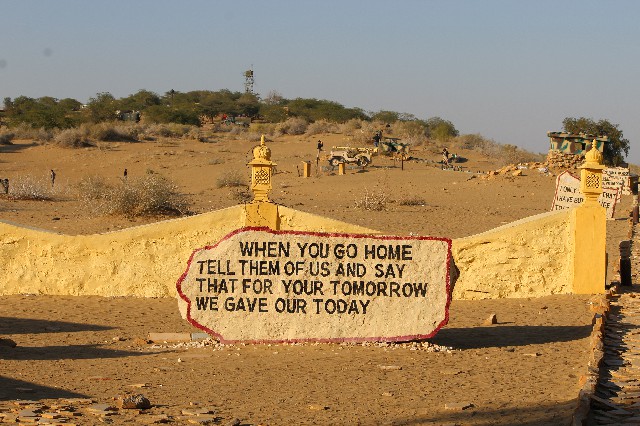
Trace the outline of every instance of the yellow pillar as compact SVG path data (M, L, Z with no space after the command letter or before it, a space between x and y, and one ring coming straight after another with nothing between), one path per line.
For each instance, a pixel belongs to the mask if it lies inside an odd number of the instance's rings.
M270 201L268 196L272 188L272 182L273 168L276 164L271 161L271 150L265 144L264 135L262 135L260 145L254 147L253 152L254 157L248 164L251 168L251 189L254 194L254 198L252 202L245 205L245 226L260 227L265 226L275 230L279 229L280 224L280 220L278 212L278 206Z
M311 163L308 161L303 161L303 177L305 178L309 178L311 173Z
M602 172L604 168L602 164L602 154L596 149L595 140L591 149L585 156L585 162L581 167L581 190L584 195L584 202L572 212L572 218L571 229L574 245L573 272L573 294L593 294L605 292L606 274L606 209L599 204L597 200L602 191Z
M345 163L340 162L338 166L338 174L341 175L345 175Z

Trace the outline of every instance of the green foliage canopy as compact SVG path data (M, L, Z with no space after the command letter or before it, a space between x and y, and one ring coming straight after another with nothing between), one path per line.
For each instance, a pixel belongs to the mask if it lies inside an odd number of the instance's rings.
M604 145L603 155L605 164L610 165L617 166L623 163L626 155L628 155L630 145L628 140L624 138L622 130L619 129L617 124L613 124L604 118L597 121L586 117L574 118L568 117L563 120L563 130L568 133L578 134L583 133L594 136L608 136L609 142Z
M426 122L426 137L441 141L447 141L454 137L459 136L459 133L451 121L445 120L439 117L431 117Z
M4 100L6 120L11 125L15 125L23 123L35 128L44 128L48 129L57 128L67 128L72 127L78 124L82 121L82 117L77 114L80 106L79 102L69 98L59 101L55 98L46 96L36 99L24 96L20 96L14 99L6 98Z

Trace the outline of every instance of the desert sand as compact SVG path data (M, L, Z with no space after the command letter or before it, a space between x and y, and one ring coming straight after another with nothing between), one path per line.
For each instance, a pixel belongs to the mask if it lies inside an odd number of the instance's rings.
M175 299L150 299L17 295L0 297L0 338L14 340L17 347L0 346L0 413L20 398L60 405L63 398L90 398L96 403L113 404L118 394L143 393L152 403L150 411L121 410L107 417L91 414L80 401L69 402L81 415L70 420L75 424L139 424L167 419L178 425L195 419L182 411L206 406L222 425L237 420L246 425L324 424L347 425L404 424L545 425L569 424L577 397L579 377L587 370L591 318L587 296L547 296L538 298L452 302L449 323L430 342L417 344L378 344L356 345L324 344L279 345L153 344L145 340L149 332L197 332L180 317ZM325 160L315 167L316 141L321 138L327 148L348 143L341 134L268 139L278 171L274 178L273 201L282 205L379 230L390 235L426 235L455 238L471 235L551 209L556 177L527 169L522 176L499 176L486 180L481 173L501 167L496 161L473 152L460 151L462 171L442 171L437 148L423 147L412 151L413 160L401 164L380 156L366 170L348 167L345 177L328 168ZM115 182L127 168L129 178L153 171L172 179L191 200L191 212L195 214L238 204L237 188L217 188L217 179L233 170L248 179L253 142L221 135L215 143L172 139L135 143L101 143L96 147L71 150L22 140L0 148L0 177L14 180L27 175L47 180L51 169L56 170L55 197L50 201L0 200L0 220L72 235L106 232L166 219L157 217L133 219L98 215L85 209L75 198L75 186L84 177L97 174ZM614 278L617 243L626 238L631 197L623 197L614 220L608 222L609 279ZM384 200L384 210L364 210L354 206L366 193ZM302 161L312 161L312 177L301 178ZM496 314L498 324L484 325L489 314Z

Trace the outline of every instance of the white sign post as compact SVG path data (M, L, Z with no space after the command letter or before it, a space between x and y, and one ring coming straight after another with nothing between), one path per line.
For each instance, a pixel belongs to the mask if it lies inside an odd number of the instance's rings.
M631 195L630 180L630 172L628 168L618 167L613 168L607 168L603 169L602 184L603 189L619 189L619 193L618 196L623 195Z
M584 197L580 190L580 179L567 171L559 174L556 180L556 190L551 210L553 211L571 208L579 206L583 201ZM619 199L619 192L618 188L603 188L603 192L597 200L606 210L607 219L613 219L616 205Z
M195 250L188 262L188 268L176 283L180 301L186 304L187 321L226 342L364 341L399 341L432 337L447 322L451 291L451 240L442 238L377 236L353 234L337 234L271 230L267 228L244 228L229 234L215 245Z

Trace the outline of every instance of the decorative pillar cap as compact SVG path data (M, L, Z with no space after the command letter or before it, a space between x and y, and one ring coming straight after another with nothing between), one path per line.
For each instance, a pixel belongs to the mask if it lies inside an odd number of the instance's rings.
M580 169L599 169L601 170L605 168L603 164L603 155L600 151L596 149L596 140L593 140L591 149L586 153L585 158L585 163L578 167Z

